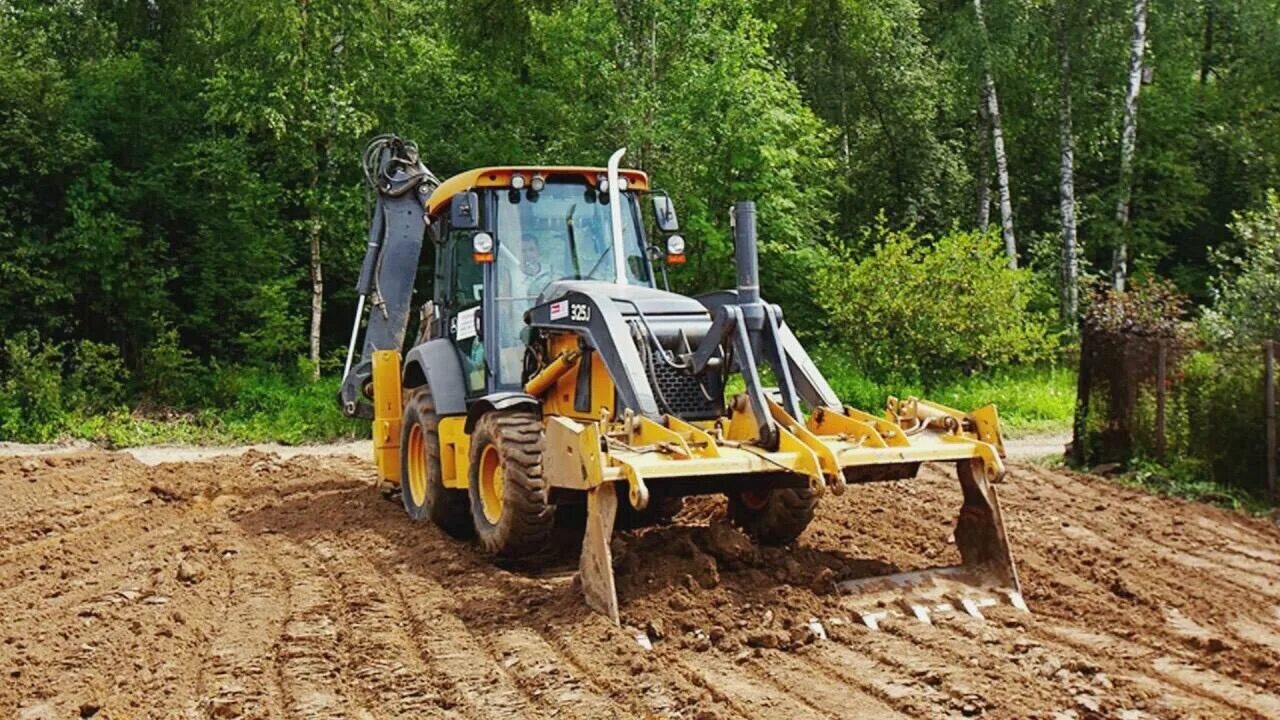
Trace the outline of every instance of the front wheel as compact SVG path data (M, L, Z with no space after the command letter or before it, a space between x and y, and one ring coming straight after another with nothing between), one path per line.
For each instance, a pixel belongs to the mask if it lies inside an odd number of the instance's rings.
M814 517L818 496L814 491L806 487L742 491L729 494L728 514L731 521L757 542L766 545L784 545L794 541L803 532Z
M556 508L547 502L548 488L542 476L543 429L540 415L523 410L496 410L486 414L477 421L472 437L469 476L469 490L472 520L480 544L488 552L504 558L522 558L543 553L550 548Z

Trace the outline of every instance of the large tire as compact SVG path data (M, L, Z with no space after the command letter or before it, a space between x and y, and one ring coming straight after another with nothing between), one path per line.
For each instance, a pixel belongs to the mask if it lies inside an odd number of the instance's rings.
M421 521L428 518L452 536L460 538L469 538L473 531L468 506L467 491L444 488L442 477L438 423L430 390L424 386L411 391L407 399L402 420L400 451L402 503L411 519Z
M478 540L485 551L503 558L518 559L542 554L550 549L555 521L555 507L547 502L548 488L542 476L543 429L540 415L524 410L496 410L483 415L477 422L471 437L469 491L472 519Z
M809 488L784 488L761 492L747 491L729 494L728 512L730 520L758 543L766 545L784 545L793 542L806 528L814 517L818 496Z

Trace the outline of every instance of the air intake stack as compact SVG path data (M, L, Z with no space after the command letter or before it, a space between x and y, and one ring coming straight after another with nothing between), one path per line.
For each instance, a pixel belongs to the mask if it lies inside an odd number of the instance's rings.
M765 315L759 288L757 233L756 222L756 209L753 201L737 201L733 207L733 228L737 277L738 304L741 308L749 331L759 331L763 326ZM756 332L752 332L753 336L753 345L756 345L755 338Z

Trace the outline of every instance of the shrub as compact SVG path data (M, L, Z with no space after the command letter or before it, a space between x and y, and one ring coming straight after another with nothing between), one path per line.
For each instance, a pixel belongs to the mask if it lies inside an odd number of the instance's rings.
M1205 313L1205 329L1217 340L1232 343L1255 343L1265 339L1280 339L1280 261L1280 196L1274 190L1269 193L1262 209L1242 215L1237 215L1230 228L1243 246L1243 253L1232 256L1219 252L1214 254L1219 273L1214 282L1215 307Z
M45 442L55 439L65 420L61 375L61 348L56 344L45 341L35 332L28 331L16 334L5 341L0 366L4 372L4 379L0 386L0 438L30 442Z
M1202 352L1192 353L1180 366L1182 379L1178 403L1185 411L1185 428L1175 428L1180 452L1200 462L1209 478L1215 482L1260 494L1264 488L1265 447L1264 426L1264 404L1261 400L1262 364L1258 353Z
M167 407L180 407L190 399L200 365L187 350L180 345L177 330L168 328L159 333L143 351L139 375L141 395L146 402Z
M954 231L938 239L889 230L882 225L869 233L860 246L875 246L873 254L859 259L847 252L816 272L817 303L829 316L829 335L850 354L857 366L875 376L935 378L956 373L984 370L1017 362L1032 362L1048 357L1055 345L1048 331L1049 316L1030 310L1035 280L1027 270L1010 270L994 236L972 232Z
M95 414L117 409L125 404L128 376L119 349L114 345L81 340L75 346L71 365L67 373L65 383L68 407L84 414Z

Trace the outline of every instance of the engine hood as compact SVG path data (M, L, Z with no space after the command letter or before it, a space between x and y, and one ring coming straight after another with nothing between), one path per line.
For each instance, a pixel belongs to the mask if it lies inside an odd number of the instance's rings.
M598 297L609 297L624 316L635 315L637 309L647 317L656 317L676 315L697 315L709 318L708 310L699 300L678 294L645 286L621 285L607 282L583 280L563 280L551 283L538 299L538 305L555 301L574 291Z

